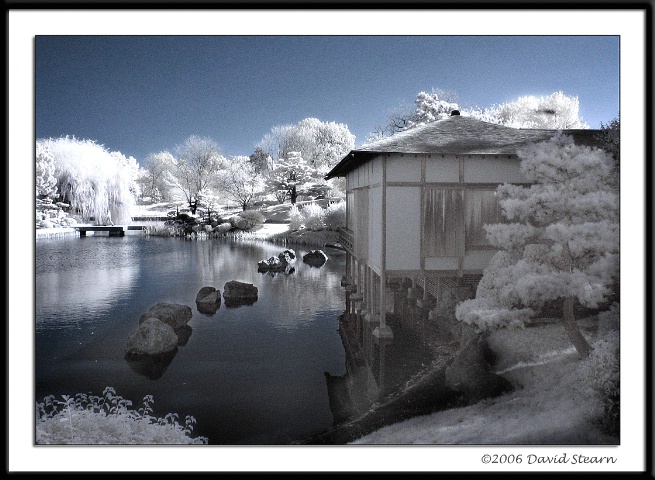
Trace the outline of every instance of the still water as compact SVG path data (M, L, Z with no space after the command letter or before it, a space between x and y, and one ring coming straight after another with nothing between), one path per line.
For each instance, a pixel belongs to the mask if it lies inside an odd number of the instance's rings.
M336 250L325 250L330 259L320 269L302 263L302 258L312 248L252 241L192 240L144 236L137 232L123 237L94 236L37 240L35 252L35 401L42 401L45 395L101 394L106 386L114 387L118 395L131 400L137 409L145 395L154 395L154 415L161 417L173 411L183 421L187 414L197 418L194 434L208 437L210 445L264 445L287 444L325 430L333 424L324 372L337 376L345 373L345 352L338 332L339 318L345 307L344 292L339 283L345 271L345 254ZM160 302L184 304L192 307L191 335L169 362L152 370L124 359L126 338L137 328L141 315ZM203 286L213 286L222 292L225 283L232 280L253 283L259 290L255 304L227 308L223 302L215 314L199 313L194 300ZM293 248L298 257L293 274L257 273L257 263L286 249Z

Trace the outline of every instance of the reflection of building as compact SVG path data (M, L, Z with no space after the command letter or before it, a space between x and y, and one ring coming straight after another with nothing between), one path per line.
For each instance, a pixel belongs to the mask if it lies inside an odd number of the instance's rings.
M557 132L551 130L510 128L458 115L413 128L353 150L330 171L326 178L345 177L347 194L347 226L342 232L342 242L348 253L346 281L354 292L351 297L365 318L374 325L374 336L390 338L394 335L387 321L387 313L395 310L391 284L410 284L403 294L416 297L416 303L431 310L449 297L451 302L471 295L494 251L487 241L483 224L501 222L500 210L495 197L496 186L505 183L525 183L516 151L529 143L547 140ZM577 143L592 145L600 142L597 130L567 130Z

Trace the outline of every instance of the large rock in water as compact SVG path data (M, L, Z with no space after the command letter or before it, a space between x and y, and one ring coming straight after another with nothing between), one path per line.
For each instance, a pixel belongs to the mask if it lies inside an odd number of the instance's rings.
M461 346L452 362L445 370L445 382L447 387L462 394L466 403L471 404L476 403L486 398L495 397L510 391L514 388L508 380L492 372L489 360L489 348L483 335L463 328Z
M327 262L328 258L326 254L321 250L313 250L303 256L303 262L313 267L319 268Z
M135 332L129 336L126 345L126 354L131 356L150 355L158 355L175 351L178 345L178 337L173 328L169 325L154 317L150 317L141 323Z
M206 286L201 288L196 297L196 302L197 310L201 313L209 315L214 315L220 306L221 300L221 292L215 288L210 286Z
M156 318L169 325L174 329L180 328L188 323L192 316L192 311L190 307L185 305L164 303L159 303L154 306L146 313L141 316L139 323L141 324L150 318Z
M201 288L196 297L196 303L203 303L207 304L220 303L221 299L220 291L215 288L210 286L206 286Z
M224 285L223 298L224 298L226 307L234 307L242 305L251 305L258 299L258 289L252 284L236 281L229 281Z

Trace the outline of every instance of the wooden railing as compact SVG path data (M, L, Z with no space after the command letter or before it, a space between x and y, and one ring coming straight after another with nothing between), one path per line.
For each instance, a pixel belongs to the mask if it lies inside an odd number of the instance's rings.
M340 241L343 247L352 255L354 251L354 233L346 228L339 228L340 237Z

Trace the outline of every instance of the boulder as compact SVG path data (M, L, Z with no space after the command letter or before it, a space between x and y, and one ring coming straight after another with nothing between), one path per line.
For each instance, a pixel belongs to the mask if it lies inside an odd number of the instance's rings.
M296 256L295 251L291 249L287 249L276 256L272 256L267 260L258 261L258 273L275 272L293 273L294 269L290 266L296 262Z
M142 324L148 319L154 317L176 329L187 324L192 316L192 311L190 307L185 305L164 303L159 303L154 306L146 313L141 316L139 323Z
M223 298L224 298L226 307L232 307L244 305L251 305L258 299L258 289L252 284L236 281L229 281L224 285Z
M328 259L327 255L321 250L313 250L303 256L303 262L313 267L320 268L325 264Z
M466 403L471 404L476 403L486 398L494 397L511 391L513 387L508 380L492 372L489 360L490 352L485 337L481 334L463 329L461 345L453 360L445 370L445 383L447 387L460 393Z
M214 287L208 286L201 288L196 297L196 304L198 312L208 315L214 315L220 306L221 300L221 292Z
M210 286L206 286L201 288L196 297L196 303L211 304L220 303L221 299L221 295L219 291L215 288Z
M129 336L126 345L126 354L130 356L153 355L158 355L172 352L176 350L178 345L178 337L173 328L156 317L149 317L139 325L136 331Z

